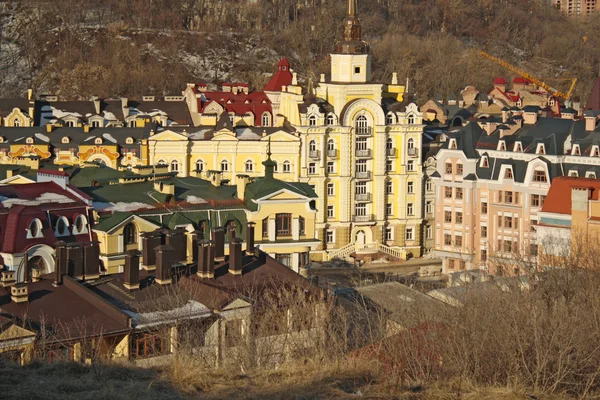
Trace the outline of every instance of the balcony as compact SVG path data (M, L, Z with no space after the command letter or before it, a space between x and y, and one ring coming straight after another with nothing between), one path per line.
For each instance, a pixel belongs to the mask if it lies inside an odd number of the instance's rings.
M372 175L371 172L372 171L357 171L356 174L356 179L370 180Z
M407 151L408 155L412 157L416 157L418 156L417 149L415 148L408 148Z
M356 135L359 136L372 136L373 132L373 128L371 127L357 127L356 130Z
M396 155L396 149L394 148L387 148L386 151L386 155L389 157L395 157Z
M353 222L358 223L365 223L370 222L375 220L374 215L370 214L366 215L357 215L353 216Z
M372 197L371 193L364 193L362 194L355 194L355 200L358 202L370 202Z
M356 153L356 157L359 158L371 158L372 151L370 149L358 150L357 148Z
M327 156L330 158L337 158L337 149L330 149L332 150L327 150Z
M319 150L312 150L314 151L309 151L309 158L314 159L320 160L319 159L321 158L321 154Z

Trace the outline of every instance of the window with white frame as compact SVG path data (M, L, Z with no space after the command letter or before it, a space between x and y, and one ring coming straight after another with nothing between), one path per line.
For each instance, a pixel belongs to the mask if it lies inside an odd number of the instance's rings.
M367 209L365 204L363 203L356 203L355 205L355 209L354 209L356 217L357 216L366 216L367 214Z
M333 205L328 205L327 208L327 218L334 218L335 216L335 210Z
M386 215L388 216L392 216L393 214L393 204L391 203L387 203L386 206Z
M290 162L286 160L283 164L283 172L286 173L290 173L291 171L291 164Z
M360 115L356 120L355 129L356 127L357 134L368 134L370 131L370 129L367 117L363 115Z
M199 159L200 160L197 160L195 164L196 170L198 172L203 172L205 168L205 164L203 160Z
M134 139L132 137L128 137L127 139L126 137L126 144L134 144Z
M312 162L313 163L309 163L308 168L308 174L316 174L316 163Z
M15 118L13 122L13 127L20 127L20 120L19 120Z
M428 240L433 238L432 226L431 225L427 225L425 231L425 235Z
M393 194L393 181L389 180L386 183L386 194Z
M91 127L97 128L101 126L101 124L99 120L94 120L91 125L93 126Z
M407 172L414 172L415 170L415 165L414 160L409 160L407 163Z
M317 124L317 117L315 115L311 115L309 118L309 126L316 126Z
M265 112L262 116L262 125L263 127L267 127L271 125L271 117L269 113Z
M386 161L386 172L393 172L394 170L394 160L389 159L387 160Z
M388 113L386 117L386 123L387 125L391 125L394 124L395 118L394 120L394 115L392 113Z
M327 230L326 233L326 242L327 244L331 244L335 243L335 232L332 230Z
M59 217L56 223L55 231L55 235L58 236L65 236L69 235L69 222L67 218L63 216L62 216L60 217Z
M245 163L245 171L248 172L254 172L254 164L252 160L247 160Z
M412 194L414 194L414 182L410 181L408 182L407 183L407 193Z
M428 181L427 179L426 186L426 190L429 192L433 191L433 182L430 178Z
M333 139L329 139L327 143L327 148L328 152L333 151L335 151L335 141Z
M409 138L407 142L407 148L409 152L409 153L414 151L415 147L415 142L413 138Z
M367 194L367 183L365 182L357 182L355 188L355 193L358 195L362 195Z
M408 116L408 124L411 124L409 125L415 124L415 116L411 114L411 115Z
M315 140L311 140L309 143L309 151L311 152L315 152L317 149L317 144Z
M331 114L329 114L326 119L326 120L327 125L331 125L330 126L335 124L335 117Z
M134 119L135 120L130 120L129 123L129 127L135 128L136 126L136 120Z
M68 144L70 142L70 138L65 136L65 137L62 138L61 143L66 144Z
M388 241L392 241L394 240L393 235L393 229L391 228L385 228L385 240Z
M95 140L95 144L99 145L103 143L103 142L102 138L96 138Z
M405 229L405 238L407 241L411 241L414 240L414 228L410 227Z
M179 172L179 162L177 160L173 160L171 163L171 172Z
M86 233L88 232L87 225L87 219L84 215L80 214L75 218L73 232L74 235Z
M329 162L327 162L327 173L332 174L336 173L335 172L335 162L331 161Z
M333 183L328 183L327 186L327 195L330 197L335 196L335 184Z
M229 162L226 160L222 160L221 163L221 171L224 172L228 172L229 170Z
M432 214L433 212L433 202L431 201L427 201L426 204L426 214Z
M30 221L29 226L27 233L27 238L38 238L43 237L43 233L42 232L43 227L41 222L39 219L35 218Z
M414 204L412 203L407 203L407 215L412 216L414 215Z

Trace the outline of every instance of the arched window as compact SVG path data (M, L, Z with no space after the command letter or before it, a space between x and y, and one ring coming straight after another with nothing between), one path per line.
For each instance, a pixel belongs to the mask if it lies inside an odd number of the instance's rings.
M335 151L335 141L333 139L329 139L327 143L327 150L330 151Z
M286 173L290 173L291 171L291 164L287 159L283 164L283 172Z
M134 224L130 223L125 226L123 233L123 236L125 245L128 245L137 243L137 230Z
M171 163L171 172L179 172L179 162L177 160L173 160Z
M36 218L32 219L29 225L28 233L27 237L30 238L39 238L43 236L42 229L42 224L40 220Z
M335 123L335 118L333 114L329 114L326 119L327 126L328 125L334 125Z
M248 172L254 172L254 164L251 160L247 160L245 164L245 171Z
M317 117L315 115L311 115L309 118L309 126L316 126L317 124Z
M55 235L58 236L65 236L69 234L69 223L65 216L58 218L55 229Z
M61 143L66 144L68 144L70 141L69 137L63 137L61 141Z
M262 115L262 126L269 126L271 125L271 121L270 114L266 112Z
M309 143L309 151L312 152L316 151L317 149L317 145L315 140L311 140Z
M221 171L224 172L228 172L229 170L229 162L227 160L223 160L221 163Z
M26 143L28 144L32 144L34 143L34 139L31 137L30 137L26 139Z
M415 144L414 139L410 138L410 140L409 138L407 144L407 148L410 152L410 150L414 150L415 146Z
M229 120L232 125L234 125L234 114L229 114Z
M81 214L75 218L74 227L74 234L79 234L84 233L87 229L87 220L85 216Z
M102 138L96 138L95 140L95 144L99 145L102 144Z
M394 116L392 113L388 113L387 117L386 118L386 123L387 125L391 125L394 124L395 121Z
M13 122L13 127L20 127L20 120L16 119Z
M411 115L408 116L408 124L411 124L409 125L415 124L415 116L411 114Z
M126 144L134 144L134 139L132 137L128 137L127 139L126 137Z
M166 164L165 160L161 160L163 159L159 160L157 164L158 166L162 166L166 165Z
M204 161L199 159L200 160L197 160L195 164L197 173L198 172L203 172L204 170Z
M360 115L356 120L356 133L360 135L370 134L370 128L369 126L367 117L363 115Z
M393 142L392 138L388 138L386 141L386 150L392 150L393 148Z

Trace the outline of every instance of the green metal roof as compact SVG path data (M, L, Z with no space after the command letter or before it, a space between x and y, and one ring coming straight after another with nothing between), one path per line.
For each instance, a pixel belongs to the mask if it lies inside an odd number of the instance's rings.
M252 211L256 211L258 209L258 205L253 200L259 199L279 191L285 189L303 196L311 198L317 198L316 194L310 185L306 183L294 182L287 182L269 177L260 178L251 183L246 186L245 199L245 203L247 208Z

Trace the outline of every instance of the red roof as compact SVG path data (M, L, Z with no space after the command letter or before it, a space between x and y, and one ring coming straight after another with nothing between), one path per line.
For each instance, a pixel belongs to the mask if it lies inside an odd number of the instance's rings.
M497 77L499 78L495 78L493 83L496 85L496 84L501 85L505 85L507 83L505 79L501 77Z
M598 200L600 192L600 180L596 179L571 177L557 177L552 182L551 187L542 208L542 212L570 215L571 213L571 188L581 188L591 190L591 199Z
M228 113L232 112L238 115L243 115L249 112L253 113L255 119L254 126L262 126L262 115L267 111L272 117L272 107L271 102L264 92L252 92L248 94L242 92L235 94L232 92L204 92L198 100L198 110L202 113L205 107L212 102L215 102L222 106Z
M523 84L528 85L532 83L527 79L522 77L516 77L513 79L513 83L519 84Z
M266 91L273 91L277 92L282 90L282 86L288 86L292 84L293 76L290 70L290 65L289 61L285 57L280 62L278 66L278 70L267 84L264 89Z

